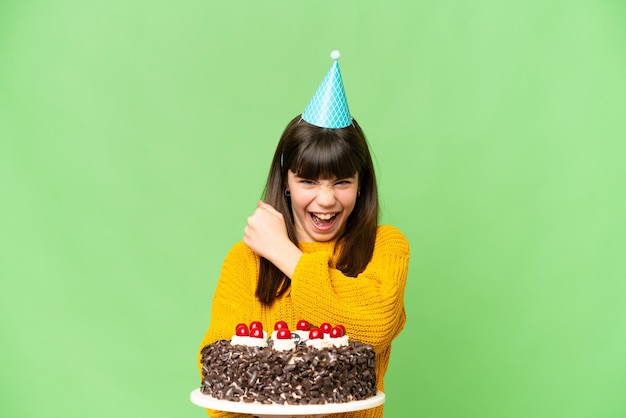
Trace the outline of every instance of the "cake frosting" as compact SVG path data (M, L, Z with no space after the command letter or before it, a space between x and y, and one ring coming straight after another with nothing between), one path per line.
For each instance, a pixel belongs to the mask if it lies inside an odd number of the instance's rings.
M375 354L371 345L349 339L341 325L332 327L327 323L314 328L304 321L298 322L297 330L292 332L282 320L275 324L273 332L268 336L267 332L251 331L262 327L257 323L237 325L235 335L229 340L221 340L205 346L201 352L202 374L201 392L218 399L233 401L285 404L312 404L339 403L365 399L376 394Z

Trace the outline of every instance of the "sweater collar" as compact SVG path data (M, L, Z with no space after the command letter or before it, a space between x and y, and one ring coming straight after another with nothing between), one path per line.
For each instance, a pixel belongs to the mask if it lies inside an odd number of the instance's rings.
M328 251L332 252L335 246L336 240L320 242L315 241L307 242L299 242L299 246L302 251L306 253L309 253L321 251Z

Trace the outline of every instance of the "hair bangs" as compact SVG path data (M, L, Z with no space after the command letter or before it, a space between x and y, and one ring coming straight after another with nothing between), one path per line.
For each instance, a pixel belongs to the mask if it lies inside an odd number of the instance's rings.
M301 148L293 160L291 170L300 177L310 179L342 179L351 177L361 171L363 163L347 142L339 138L325 136L309 143Z

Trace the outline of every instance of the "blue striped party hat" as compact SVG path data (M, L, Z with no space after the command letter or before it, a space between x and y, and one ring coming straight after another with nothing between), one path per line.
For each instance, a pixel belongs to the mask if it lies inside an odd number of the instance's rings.
M334 62L311 100L302 115L302 119L311 124L316 126L328 128L343 128L352 124L352 119L350 115L338 63L338 60L340 56L339 51L331 51L331 58Z

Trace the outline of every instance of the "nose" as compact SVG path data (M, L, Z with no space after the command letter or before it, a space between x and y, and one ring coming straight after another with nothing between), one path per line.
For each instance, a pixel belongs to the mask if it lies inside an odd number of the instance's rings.
M336 200L334 188L330 187L321 187L317 195L317 202L320 206L329 207L334 205Z

